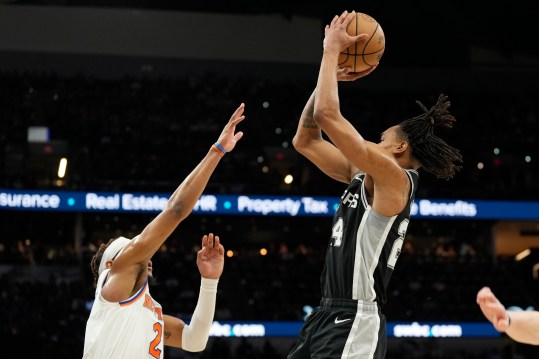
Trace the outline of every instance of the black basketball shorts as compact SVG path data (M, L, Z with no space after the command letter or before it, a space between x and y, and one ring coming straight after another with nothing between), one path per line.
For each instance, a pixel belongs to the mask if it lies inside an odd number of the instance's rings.
M368 302L343 299L323 298L320 306L313 310L307 318L300 332L298 340L289 353L286 359L335 359L339 358L346 359L384 359L387 345L386 323L385 318L375 302Z

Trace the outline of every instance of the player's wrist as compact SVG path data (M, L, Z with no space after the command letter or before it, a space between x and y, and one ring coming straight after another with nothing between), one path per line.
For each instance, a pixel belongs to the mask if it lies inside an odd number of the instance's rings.
M214 143L211 148L215 151L222 157L227 153L226 149L218 142Z
M216 292L217 290L219 279L208 278L204 277L201 276L201 290L212 292Z
M331 44L326 44L324 47L324 51L323 49L324 54L331 55L337 55L340 53L340 49L338 46Z

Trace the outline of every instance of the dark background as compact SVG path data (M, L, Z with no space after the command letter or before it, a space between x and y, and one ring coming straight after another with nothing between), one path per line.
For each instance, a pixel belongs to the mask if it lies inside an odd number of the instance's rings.
M330 180L292 149L291 142L302 109L316 82L319 58L307 63L280 63L113 56L91 54L28 52L7 49L0 51L0 186L15 189L172 192L209 149L236 105L245 101L247 119L241 126L246 136L222 162L209 183L206 193L339 196L344 185ZM463 151L464 167L450 182L439 180L421 170L419 198L539 200L537 134L539 59L534 7L532 1L514 1L501 4L457 1L426 2L350 1L305 3L301 2L143 1L1 1L12 6L90 7L146 9L225 14L300 16L321 20L320 33L335 14L354 9L374 16L383 27L388 45L378 69L366 78L340 87L342 112L368 140L377 141L382 130L419 112L415 100L431 106L441 92L448 95L457 121L453 130L440 133L449 143ZM1 341L20 350L19 357L81 358L88 302L94 297L89 261L97 245L116 235L135 236L152 219L152 215L49 213L0 211L0 267ZM151 291L167 312L188 319L196 303L199 277L194 258L200 236L211 231L220 234L226 247L240 254L228 259L220 285L216 320L303 320L303 305L316 306L320 298L319 279L331 225L331 218L191 216L180 226L153 260L158 281ZM410 226L407 241L388 291L389 299L384 311L389 321L485 321L475 303L475 294L484 285L490 285L506 305L538 306L537 280L530 273L536 257L520 262L495 250L495 221L414 220ZM503 336L495 340L391 340L387 358L535 358L536 348L517 344ZM282 357L294 340L210 340L207 352L191 356L180 351L167 351L167 357L262 358ZM44 153L29 146L26 139L28 126L50 127L52 152ZM62 155L69 158L68 175L60 184L55 176L57 161ZM292 185L284 185L281 179L290 172L296 178ZM83 247L75 248L73 239L82 230ZM261 247L268 248L268 256L257 255ZM532 221L526 226L539 229Z

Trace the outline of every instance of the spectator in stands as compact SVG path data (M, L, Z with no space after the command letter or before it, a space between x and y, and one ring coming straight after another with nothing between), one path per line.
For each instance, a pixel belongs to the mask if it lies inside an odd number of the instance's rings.
M83 358L148 358L148 354L155 358L163 358L163 345L177 347L189 351L202 351L206 345L215 310L216 293L218 281L222 273L224 260L224 249L220 242L219 237L212 234L205 235L202 240L202 249L198 252L197 265L202 277L199 298L189 325L185 324L181 319L163 314L161 305L151 297L148 286L148 279L152 274L152 257L181 222L189 215L206 186L211 176L224 154L233 150L237 142L244 134L236 131L236 127L244 118L244 106L242 103L233 114L221 133L217 141L198 165L185 179L171 196L162 212L149 223L139 235L132 239L121 237L112 240L106 245L102 245L92 260L92 268L96 282L95 300L87 323Z
M525 344L539 345L539 311L508 311L502 303L496 297L489 287L484 287L477 293L477 302L484 315L493 325L496 330L503 332L516 341Z

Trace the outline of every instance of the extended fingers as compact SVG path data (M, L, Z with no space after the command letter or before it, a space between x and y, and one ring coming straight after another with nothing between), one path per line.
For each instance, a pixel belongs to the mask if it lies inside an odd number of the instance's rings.
M214 247L215 248L217 249L220 255L224 255L224 247L221 245L219 236L215 236Z
M480 304L491 303L495 305L499 305L503 307L499 301L489 287L483 287L478 293L477 298L477 302Z
M339 22L344 25L347 26L349 25L354 18L355 16L355 11L350 12L350 14L346 9L341 15L339 18Z
M347 17L352 13L350 13L346 10L344 10L342 14L338 16L336 22L338 22L339 24L343 24L347 21Z
M349 13L348 12L346 9L339 17L339 15L335 15L331 22L331 26L333 26L337 24L340 25L340 24L344 24L348 25L351 21L353 17L351 15L349 19L349 15L353 13L355 16L355 12Z
M494 302L488 302L484 303L484 305L485 308L492 311L501 316L502 315L504 315L506 310L505 309L501 304Z
M219 241L219 236L215 236L212 241L212 248L218 247L219 245L220 239Z
M244 103L241 103L235 111L234 114L234 116L239 116L243 113L245 105Z
M491 290L487 287L484 287L478 292L477 297L477 303L484 302L485 299L492 294Z
M203 248L206 247L212 248L214 245L214 237L213 233L208 234L210 235L204 235L202 239L202 246Z
M234 118L233 121L232 120L234 126L235 126L239 123L245 119L245 115L241 115L241 116Z
M244 111L245 105L246 104L242 103L240 105L231 116L231 122L233 122L237 123L243 119L244 117L243 115Z
M222 248L222 245L220 244L220 240L219 236L215 235L212 233L203 236L202 241L202 245L203 247L212 248L218 248L218 247Z
M208 235L204 235L202 238L202 246L203 248L207 246L208 239Z
M331 26L335 25L338 21L339 20L339 16L337 15L335 15L331 22L330 26Z

